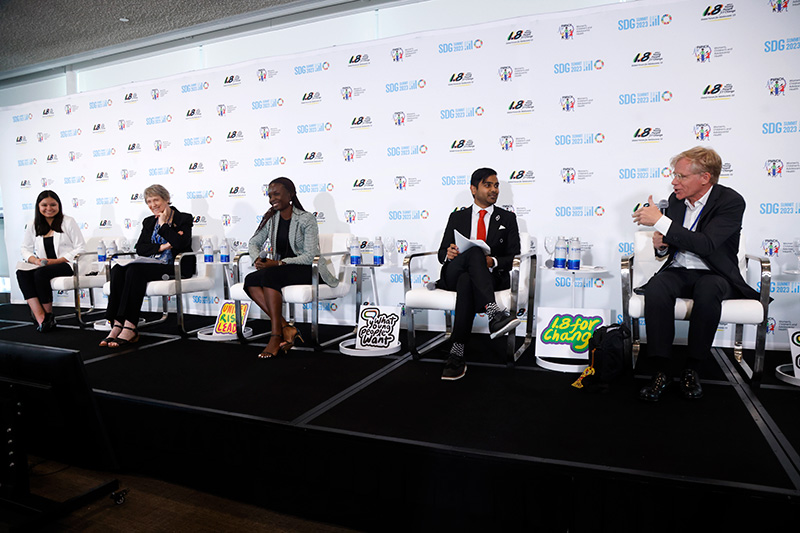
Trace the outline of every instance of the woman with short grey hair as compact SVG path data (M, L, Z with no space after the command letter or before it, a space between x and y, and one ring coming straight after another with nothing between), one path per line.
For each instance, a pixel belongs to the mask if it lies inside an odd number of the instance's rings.
M110 272L110 292L106 313L106 317L112 325L110 333L99 345L115 348L139 341L137 327L141 308L148 282L174 277L173 261L175 256L181 253L191 251L193 216L188 213L182 213L170 204L170 195L167 189L161 185L155 184L146 188L144 192L145 202L153 214L143 220L141 233L135 247L137 255L154 259L155 262L132 262L125 265L115 265ZM196 271L196 257L188 256L181 263L181 277L191 277Z

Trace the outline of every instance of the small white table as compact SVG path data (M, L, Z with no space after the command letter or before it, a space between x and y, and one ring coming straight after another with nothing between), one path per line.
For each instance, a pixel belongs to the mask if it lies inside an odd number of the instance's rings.
M357 323L360 316L361 307L362 303L367 303L362 301L362 291L363 275L364 269L369 269L371 277L372 293L374 300L374 305L379 307L379 296L375 274L377 269L391 269L392 265L376 265L369 263L362 263L355 266L356 270L356 311ZM397 352L401 349L400 345L383 349L356 349L356 338L343 340L339 345L339 349L341 353L352 356L371 357L390 355Z
M585 278L594 276L600 274L608 273L607 267L586 265L581 266L580 270L559 269L542 265L540 269L571 276L572 298L572 307L576 308L576 285L575 281L577 277Z
M579 277L584 278L606 273L608 272L607 268L602 266L582 265L580 270L559 269L543 265L539 268L558 274L567 275L571 277L572 296L572 308L577 308L576 301L576 285L575 280ZM577 364L563 363L545 360L538 355L534 355L538 365L546 369L562 372L575 373L581 373L587 366L587 364Z

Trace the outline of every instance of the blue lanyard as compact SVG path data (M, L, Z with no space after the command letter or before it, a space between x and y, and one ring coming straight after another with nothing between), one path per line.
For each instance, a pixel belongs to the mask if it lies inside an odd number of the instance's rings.
M695 226L697 223L705 207L705 203L695 218L693 223L692 224L688 229L690 230L688 231L693 231Z

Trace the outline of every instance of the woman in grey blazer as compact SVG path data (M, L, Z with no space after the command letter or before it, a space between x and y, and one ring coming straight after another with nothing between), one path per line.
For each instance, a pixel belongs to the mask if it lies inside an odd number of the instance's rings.
M269 185L267 194L271 207L264 215L260 224L249 243L250 256L255 258L254 265L257 270L245 277L244 288L252 299L270 318L272 327L270 341L258 357L264 358L274 357L281 350L288 352L297 340L303 341L296 327L287 323L282 314L282 287L293 285L310 284L314 257L320 253L318 224L314 215L304 210L296 194L296 187L289 178L280 177L273 180ZM321 262L319 266L320 280L333 288L339 283Z

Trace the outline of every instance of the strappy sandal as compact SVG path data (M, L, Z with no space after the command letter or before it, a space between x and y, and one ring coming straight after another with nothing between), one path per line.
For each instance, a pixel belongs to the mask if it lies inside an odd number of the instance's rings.
M283 344L280 344L277 352L273 353L266 350L269 344L264 349L258 356L258 357L263 359L275 357L279 353L281 349ZM271 334L270 337L278 337L282 339L284 337L279 334Z
M293 348L296 340L299 340L300 342L304 342L303 338L298 330L294 325L287 325L282 328L284 341L280 346L280 349L287 353ZM287 329L289 330L289 334L285 334Z
M110 342L116 342L117 338L118 337L114 337L108 336L100 342L99 346L102 347L107 347ZM113 325L111 329L112 333L115 328L120 328L120 334L123 327L122 325Z
M115 345L108 344L109 347L113 348L117 348L125 346L125 345L134 344L138 342L140 338L137 328L134 327L122 326L122 328L134 332L134 336L130 339L123 339L118 337L112 340L115 344Z

